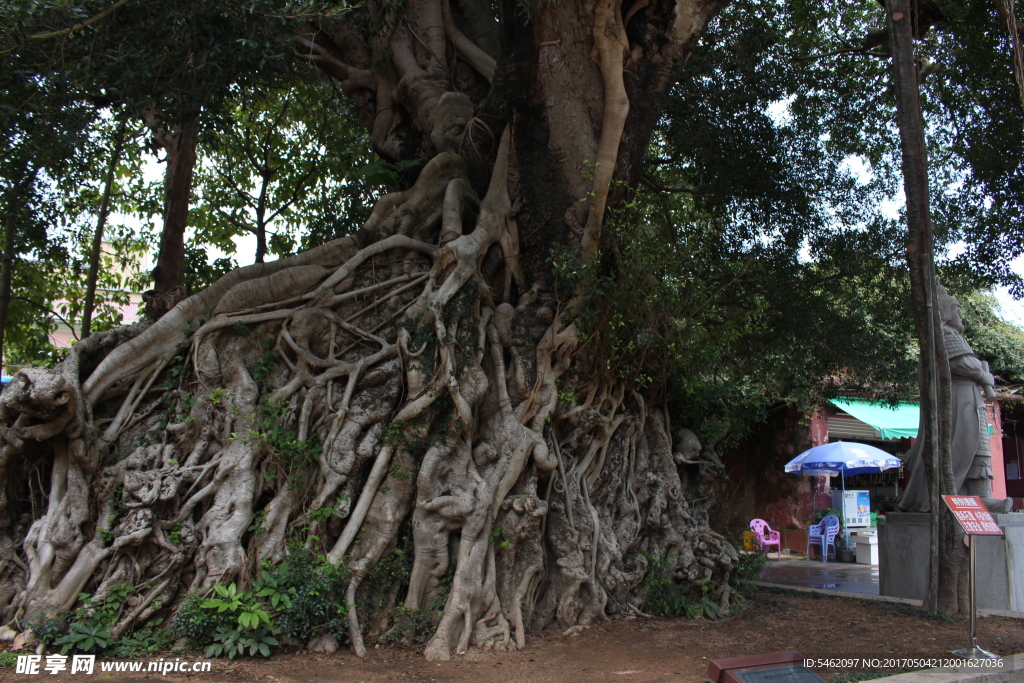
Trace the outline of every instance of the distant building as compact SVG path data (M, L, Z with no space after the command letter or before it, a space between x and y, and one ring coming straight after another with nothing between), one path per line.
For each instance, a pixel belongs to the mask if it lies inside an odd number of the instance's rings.
M144 315L145 304L140 293L128 292L129 302L125 304L114 304L115 308L121 313L121 325L130 325L139 321ZM57 321L57 326L49 335L49 339L52 345L59 349L70 347L77 339L80 329L76 326L75 330L62 321ZM66 302L61 299L53 303L56 308ZM103 292L97 292L99 296Z
M920 409L916 402L901 402L894 410L866 399L844 398L830 402L808 419L799 411L786 405L769 412L768 420L737 447L720 455L729 480L716 505L716 522L720 525L746 527L751 518L761 518L777 529L806 529L814 511L831 507L830 492L832 486L839 487L839 478L800 476L783 472L784 465L808 448L836 441L848 441L865 443L902 458L916 439ZM1024 401L1012 403L1001 398L987 404L993 475L993 497L1013 497L1015 510L1024 507L1024 460ZM872 511L883 512L894 509L908 473L902 469L845 478L846 489L870 491ZM801 551L806 538L794 533L790 548Z

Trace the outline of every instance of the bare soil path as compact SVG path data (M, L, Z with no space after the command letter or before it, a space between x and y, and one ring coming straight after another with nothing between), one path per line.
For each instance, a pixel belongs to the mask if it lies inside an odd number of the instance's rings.
M810 657L939 657L967 644L969 628L966 620L935 619L926 613L900 605L763 588L748 610L718 621L674 619L635 619L599 624L577 637L564 637L556 631L532 633L525 650L513 653L473 652L448 662L431 663L424 660L421 649L371 645L366 658L361 660L345 650L329 655L306 653L283 654L267 659L214 660L212 672L199 674L111 674L98 671L92 676L59 674L31 677L0 669L0 681L55 681L112 680L126 683L146 681L232 683L331 683L400 681L421 683L590 682L644 683L659 681L706 683L705 670L710 659L794 649ZM993 617L980 619L979 639L983 647L1000 654L1024 653L1024 620ZM816 670L827 678L834 678L837 671ZM202 659L200 652L181 659Z

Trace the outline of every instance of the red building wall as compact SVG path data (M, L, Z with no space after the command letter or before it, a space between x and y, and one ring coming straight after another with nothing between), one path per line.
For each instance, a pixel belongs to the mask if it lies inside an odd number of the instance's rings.
M774 529L806 527L811 519L814 508L814 493L818 478L784 473L785 464L823 438L825 433L823 418L813 418L809 421L803 414L787 407L781 407L770 413L767 421L737 447L723 454L722 458L729 480L712 511L712 524L747 528L750 520L756 517L764 519Z

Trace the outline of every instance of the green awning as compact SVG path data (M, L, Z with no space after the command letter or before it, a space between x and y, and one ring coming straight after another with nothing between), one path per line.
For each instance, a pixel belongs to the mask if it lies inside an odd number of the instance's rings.
M899 403L894 407L887 403L872 402L868 400L852 398L838 398L829 400L839 408L855 418L869 425L880 433L883 439L916 438L918 433L919 421L919 403Z

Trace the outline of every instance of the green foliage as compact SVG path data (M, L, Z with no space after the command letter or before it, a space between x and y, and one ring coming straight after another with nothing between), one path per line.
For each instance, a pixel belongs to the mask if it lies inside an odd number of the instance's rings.
M431 604L418 609L411 609L402 604L394 606L390 612L392 627L385 636L389 640L399 642L409 641L416 642L424 642L435 632L444 612L444 608L449 596L454 577L455 566L450 566L445 575L439 580L437 593Z
M290 590L285 588L285 580L279 578L276 573L272 573L265 569L260 572L260 579L254 586L254 593L256 597L268 599L272 608L290 609L292 606L291 595L294 591L294 587ZM287 575L287 562L278 569Z
M571 250L556 250L552 259L559 297L566 301L578 292L586 295L579 307L562 318L576 322L585 351L576 357L583 371L614 378L653 395L671 398L675 415L701 437L729 435L719 446L726 447L762 419L764 407L776 400L808 404L841 390L909 394L916 378L909 321L901 276L861 245L849 243L837 253L854 264L834 262L802 263L797 259L798 246L769 248L738 233L738 227L716 218L700 218L686 203L659 205L655 198L640 196L634 209L619 217L616 227L619 254L599 262L585 262Z
M229 612L236 616L238 625L242 629L254 629L262 623L270 625L270 616L265 610L261 609L261 604L256 602L254 593L246 591L238 591L235 582L228 586L214 585L215 596L204 601L199 605L204 609L212 609L220 613Z
M328 563L323 556L313 556L299 545L290 544L290 558L275 566L265 562L250 591L240 591L235 584L214 586L215 596L208 598L192 595L186 596L179 607L172 628L175 633L187 639L191 648L206 648L207 656L227 656L231 658L243 654L268 656L279 644L278 636L306 639L318 633L331 633L341 640L347 633L345 594L349 576L346 570Z
M800 3L781 13L777 6L748 0L726 6L687 66L651 144L645 181L626 210L605 219L616 240L600 262L583 262L573 251L555 251L551 257L562 301L581 291L588 297L575 314L593 370L669 396L678 418L702 436L728 434L725 448L761 419L765 406L776 400L808 405L843 390L898 396L911 393L917 381L901 230L882 215L882 203L894 189L891 175L866 185L850 172L848 147L833 149L826 141L839 125L878 122L828 90L822 93L814 83L877 78L880 66L860 63L848 74L791 59L796 50L813 49L806 42L823 34L795 28L814 21L828 23L823 10ZM849 93L851 102L876 101L885 93L859 82L862 92ZM796 95L797 99L785 117L773 115L773 110Z
M324 522L338 515L338 510L332 506L326 506L321 508L307 510L307 514L310 519L319 522Z
M388 469L388 475L395 480L408 480L412 476L410 472L398 465L391 465Z
M305 442L299 441L295 432L284 425L284 417L288 410L288 404L271 402L262 398L256 408L257 431L251 435L260 441L270 449L272 457L289 473L294 475L302 472L319 459L321 448L319 441L314 434Z
M18 654L14 652L2 651L4 652L0 652L0 668L14 668L17 662Z
M204 598L195 594L188 594L182 601L178 607L171 625L172 630L180 637L185 638L190 648L204 648L211 643L218 632L230 630L237 621L233 614L203 607Z
M99 623L91 621L78 621L70 624L69 633L56 641L56 645L62 645L62 654L66 654L71 650L87 653L101 652L107 648L113 640L111 632Z
M63 352L55 348L47 334L77 324L82 312L88 262L100 193L101 177L105 172L117 120L99 118L93 108L83 103L66 102L58 107L58 86L41 79L29 84L21 79L16 66L6 63L0 79L0 202L0 234L10 231L12 243L12 298L4 333L4 361L10 366L49 364L61 360ZM105 231L105 248L101 258L92 330L104 330L121 324L120 305L129 302L124 288L130 286L137 259L147 248L147 228L132 231L114 217ZM134 154L123 155L114 180L114 210L130 210L132 202L121 199L126 192L144 193L147 186L134 176L141 160L135 147Z
M63 636L66 628L64 620L69 614L65 613L58 618L44 616L40 615L36 619L32 620L32 630L41 642L51 646L55 644L58 639Z
M382 437L383 443L395 446L403 444L404 442L403 428L401 424L395 422L391 422L387 426Z
M94 601L89 594L80 594L82 605L69 620L68 633L54 641L54 645L60 645L62 654L67 654L72 651L96 654L103 652L114 643L110 630L115 626L118 616L131 592L131 587L125 583L114 586L102 602Z
M409 172L420 167L424 163L422 159L400 161L393 163L379 159L361 167L358 171L358 175L371 185L381 185L402 190L407 189L408 185L407 180Z
M195 404L196 397L190 393L185 392L180 399L177 408L180 413L189 413Z
M347 636L347 624L345 594L349 579L348 571L342 567L332 565L322 556L315 556L305 551L294 548L288 560L271 572L276 582L274 590L287 597L291 604L277 612L274 617L275 626L282 635L302 639L306 639L319 633L330 633L340 640Z
M153 653L170 649L173 641L166 629L160 628L163 623L163 618L151 619L142 630L136 631L123 635L117 640L109 654L111 656L121 658L131 658L149 655Z
M419 641L431 634L436 628L439 621L440 612L424 609L411 609L402 604L398 604L390 612L393 624L387 635L388 640L399 642L409 639Z
M700 587L700 601L698 609L703 617L711 619L717 619L722 617L723 615L719 606L713 599L711 594L719 588L718 584L711 580L705 580Z
M248 628L234 628L221 630L213 635L214 642L206 648L206 656L211 657L227 655L231 659L238 655L244 654L247 648L250 656L254 656L258 653L265 657L269 657L271 653L270 648L278 646L279 642L266 627L262 626Z
M647 562L647 572L644 577L645 597L643 609L647 612L656 616L717 619L723 616L719 606L710 596L719 586L713 581L709 580L702 582L698 594L687 588L673 576L674 558L666 555L658 556L642 553Z
M753 582L759 579L762 573L769 566L769 560L763 547L757 547L752 551L738 551L739 560L737 565L730 574L730 581L737 590L744 590L750 588Z
M979 293L962 293L958 295L961 305L961 313L965 328L964 333L978 357L990 364L990 369L1000 384L1016 387L1024 385L1024 329L1001 319L998 314L998 304L993 296Z
M324 233L320 242L353 232L367 216L358 207L373 199L371 189L358 179L361 174L353 171L367 156L368 140L348 101L332 81L314 78L284 87L258 91L240 91L231 103L230 124L220 129L200 160L196 177L197 192L205 200L190 215L190 223L197 230L196 239L230 254L235 250L234 238L249 233L257 238L257 262L266 255L285 256L292 253L303 235L308 249L314 233ZM367 195L353 202L354 195Z
M270 349L266 349L257 362L252 374L254 380L260 382L269 378L280 355L278 351Z
M210 261L208 255L208 245L203 241L204 235L194 236L185 244L185 267L183 275L183 283L189 293L198 292L212 284L229 271L237 267L235 260L229 257L221 257Z
M112 634L112 630L123 615L127 600L132 594L132 588L126 584L118 584L112 588L109 594L102 600L97 600L88 594L80 594L81 606L74 611L37 619L32 624L32 629L41 642L53 647L59 647L62 654L81 653L127 658L164 649L170 645L170 639L167 633L160 629L162 619L151 619L144 628L126 633L115 639ZM159 602L154 600L154 606L159 607Z

